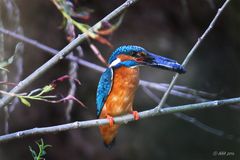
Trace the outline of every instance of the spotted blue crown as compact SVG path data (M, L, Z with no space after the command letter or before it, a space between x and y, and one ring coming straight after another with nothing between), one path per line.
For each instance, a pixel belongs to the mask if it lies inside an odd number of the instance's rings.
M145 52L147 51L143 48L139 46L129 45L123 45L125 46L121 46L116 49L112 54L109 59L108 63L110 64L116 59L118 55L123 54L127 55L131 55L131 53L136 52Z

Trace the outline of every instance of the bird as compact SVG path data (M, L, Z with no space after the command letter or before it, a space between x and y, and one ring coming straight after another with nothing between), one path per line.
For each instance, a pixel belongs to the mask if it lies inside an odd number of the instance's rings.
M134 116L134 120L138 120L139 116L137 111L133 110L133 104L135 93L139 83L139 66L149 66L179 73L180 74L185 73L186 71L183 66L176 61L168 58L157 55L148 51L142 47L133 45L124 45L119 47L113 52L108 61L108 66L101 76L98 84L96 96L96 114L98 119L109 119L109 125L99 125L100 134L103 140L105 146L110 149L114 144L117 133L120 126L119 124L114 124L114 120L113 117L119 116L131 113Z

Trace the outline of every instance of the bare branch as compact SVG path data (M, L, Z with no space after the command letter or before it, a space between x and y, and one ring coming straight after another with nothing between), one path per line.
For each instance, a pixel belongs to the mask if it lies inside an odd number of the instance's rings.
M59 51L55 49L41 43L37 41L27 37L13 32L3 28L0 28L0 32L10 36L14 38L29 44L42 50L45 51L47 52L45 53L50 53L50 54L54 55L58 54ZM66 57L64 57L68 60L72 61L89 68L97 71L102 72L106 69L105 68L95 64L79 58L70 54ZM46 52L42 52L44 53Z
M86 128L109 124L109 121L106 119L96 119L94 120L80 121L76 121L76 122L59 125L49 127L35 128L27 130L17 132L1 136L0 137L0 143L22 138L30 136L37 135L51 134L80 128ZM166 114L169 114L194 110L209 108L214 108L221 107L221 106L233 104L240 103L240 97L236 97L238 98L232 98L228 99L211 101L207 102L177 106L165 108L158 110L155 109L155 108L141 112L139 113L140 119L144 119L150 117ZM134 118L132 114L122 116L114 118L114 122L117 124L126 124L129 122L134 121Z
M185 86L175 85L174 85L173 89L178 90L176 91L180 91L184 93L188 93L192 95L203 97L210 99L213 99L217 97L217 94L215 93L210 93L203 91L190 88ZM161 86L165 86L167 89L169 86L169 84L165 83L161 83Z
M75 95L76 89L77 88L75 83L75 79L77 79L77 74L78 64L73 62L72 61L69 65L69 72L68 70L69 75L73 78L69 79L70 90L69 88L68 95ZM75 101L71 100L67 102L66 113L65 112L66 120L69 122L71 119L71 113L74 102Z
M190 51L182 64L185 67L195 52L202 42L206 37L212 29L216 22L219 17L227 5L230 1L231 0L226 0L222 7L218 9L218 11L208 27L202 35L198 40ZM179 73L176 73L171 82L167 90L163 96L159 104L155 109L158 110L162 109L161 108L164 104L169 95L171 90L175 84L177 80L178 76L179 78Z
M173 88L170 93L170 94L175 96L178 97L186 99L195 101L196 102L204 102L208 100L209 99L202 98L201 96L195 95L191 93L185 93L179 90L179 91L174 88ZM141 86L153 89L164 92L167 91L168 87L167 89L168 84L167 83L167 87L165 83L159 83L151 82L143 80L141 80L140 83ZM185 87L183 86L182 86L180 87Z
M234 141L240 142L240 140L238 136L226 133L223 131L219 129L214 128L206 124L205 124L197 119L186 114L182 113L174 113L174 116L184 121L192 124L196 127L197 127L202 130L217 136L231 140L236 140ZM142 87L145 93L153 100L157 103L160 101L160 98L149 89L143 86L144 87Z

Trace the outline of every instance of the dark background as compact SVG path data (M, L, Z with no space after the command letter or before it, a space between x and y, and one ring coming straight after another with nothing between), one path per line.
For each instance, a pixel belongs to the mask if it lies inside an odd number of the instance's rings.
M57 134L32 137L16 140L0 145L0 159L6 160L23 159L32 159L28 146L36 147L34 141L43 138L45 143L52 145L47 151L46 159L70 160L83 159L182 159L198 160L207 159L240 159L240 120L239 116L240 110L227 106L222 108L209 109L187 112L191 116L210 126L225 132L227 136L217 136L203 130L172 115L166 115L142 120L122 126L117 137L116 145L109 151L102 144L101 138L96 127L63 132ZM119 29L111 37L111 43L116 47L125 44L139 45L155 53L175 59L181 63L185 57L200 36L205 30L221 5L225 1L203 0L196 1L184 0L150 0L146 1L141 0L128 10L123 22ZM232 1L220 17L211 33L207 37L196 52L187 67L187 73L179 78L177 84L217 94L216 99L235 97L239 96L240 80L239 58L240 40L239 36L240 26L240 1ZM21 23L25 36L35 39L60 51L67 43L63 29L59 29L62 19L61 15L50 1L30 0L15 0L20 11ZM11 132L38 127L50 126L67 123L65 116L65 104L52 104L31 101L32 107L28 108L19 103L11 114L9 122ZM85 109L76 104L73 108L71 121L95 119L95 93L100 73L79 65L78 78L83 84L77 88L76 96L88 107ZM94 10L88 23L92 25L125 1L121 0L113 1L109 0L84 0L79 3ZM48 60L51 56L32 46L25 44L24 57L24 70L23 79ZM38 88L67 73L68 69L68 61L64 60L52 68L27 88L27 91ZM148 81L169 83L174 73L150 68L141 68L141 78ZM157 105L139 87L135 101L135 108L139 111L150 109ZM88 43L84 42L82 46L84 51L84 59L102 65L89 48ZM176 105L194 103L190 101L170 96L166 103L170 105ZM96 42L93 42L100 50L107 59L113 50ZM234 153L234 156L213 156L213 151ZM68 83L58 89L63 93L67 91ZM3 135L3 113L1 113L1 131ZM154 92L160 97L162 93ZM13 75L15 70L10 70ZM11 50L11 46L7 47Z

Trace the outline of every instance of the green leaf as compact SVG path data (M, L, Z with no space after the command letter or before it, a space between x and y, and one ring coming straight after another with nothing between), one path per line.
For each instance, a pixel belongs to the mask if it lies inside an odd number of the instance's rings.
M42 93L46 93L51 91L54 90L53 86L51 85L47 85L43 87Z
M31 105L29 101L22 97L17 97L20 99L21 103L23 103L25 106L30 107Z
M44 145L43 148L44 149L51 147L53 146L51 145Z

